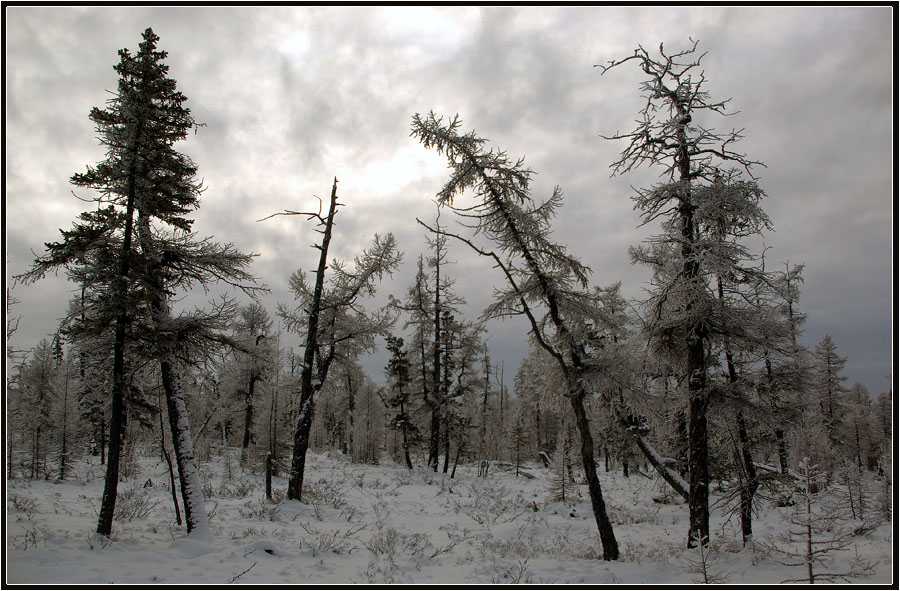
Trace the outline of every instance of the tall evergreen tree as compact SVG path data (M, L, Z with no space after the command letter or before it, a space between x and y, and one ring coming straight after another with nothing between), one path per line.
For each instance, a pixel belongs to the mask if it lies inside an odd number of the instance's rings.
M226 301L208 313L200 310L173 318L168 300L177 290L198 283L206 285L223 280L235 286L253 281L247 270L251 256L191 234L192 220L186 217L198 206L202 183L196 179L196 164L172 147L197 126L174 80L168 77L167 53L156 49L158 38L148 27L135 55L125 48L119 51L120 62L113 68L120 75L117 90L104 109L94 108L89 112L102 145L107 148L107 159L72 177L72 184L96 191L97 210L80 214L80 219L59 243L47 244L47 251L23 277L32 281L59 267L66 267L70 279L83 286L88 294L84 304L91 312L76 321L76 332L97 335L114 329L112 396L107 474L97 533L109 537L114 513L119 463L125 432L126 340L136 341L138 352L159 362L178 463L189 533L193 528L206 532L206 518L193 451L178 365L209 343L223 340L217 331L222 329L234 306Z
M830 334L825 334L822 339L814 348L814 376L815 400L812 406L820 413L829 438L833 447L838 448L840 444L839 426L843 413L843 400L846 389L843 384L846 378L841 374L848 359L837 354L837 347Z
M403 338L387 336L387 349L391 354L386 371L390 380L389 385L393 395L387 400L389 407L397 409L397 414L391 419L390 428L401 431L404 460L408 469L412 469L413 465L410 456L410 449L418 440L419 436L417 428L410 418L409 407L410 386L409 371L409 363L406 352L403 348Z

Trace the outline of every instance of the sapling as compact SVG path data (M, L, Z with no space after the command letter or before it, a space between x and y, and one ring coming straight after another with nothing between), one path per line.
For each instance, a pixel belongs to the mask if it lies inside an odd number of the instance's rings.
M806 566L806 577L785 579L782 583L799 582L849 582L853 579L872 576L875 564L856 556L845 570L836 572L824 570L835 554L853 545L857 531L847 526L840 508L828 502L825 484L826 474L805 458L800 462L801 483L797 491L798 501L788 519L790 527L774 541L763 545L785 557L775 562L787 566Z

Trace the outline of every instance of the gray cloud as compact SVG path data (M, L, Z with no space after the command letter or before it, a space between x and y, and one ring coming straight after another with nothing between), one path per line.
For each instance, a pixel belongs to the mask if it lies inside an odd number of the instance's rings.
M847 7L242 7L11 7L7 9L7 169L7 277L24 270L45 242L58 239L84 205L72 196L68 177L104 157L86 114L115 88L116 50L136 47L143 29L153 25L177 81L198 121L207 124L181 146L197 161L208 188L195 220L196 231L259 253L253 269L272 290L262 301L273 311L278 301L291 301L286 286L290 271L315 265L314 229L301 217L255 221L276 211L315 207L315 194L326 198L335 175L346 207L339 216L333 255L351 259L376 233L395 232L406 255L402 270L384 285L378 298L403 295L426 243L415 218L434 219L433 197L447 175L442 159L409 139L410 116L416 112L460 113L465 125L535 169L535 196L547 196L559 184L567 197L555 234L592 268L597 285L622 280L626 295L637 298L649 277L646 269L630 266L626 250L657 230L640 224L631 202L632 186L647 186L659 180L651 169L611 179L609 165L624 147L599 136L630 129L641 105L638 69L623 67L602 75L593 65L630 54L636 45L682 47L692 35L708 53L704 64L714 98L732 97L736 114L715 126L747 128L742 150L769 166L759 170L775 232L765 237L768 261L807 264L801 306L809 315L805 338L810 346L829 331L848 362L846 375L878 392L891 369L892 315L892 33L889 8ZM10 313L23 317L12 345L25 349L53 331L70 295L62 279L14 289L21 302ZM469 300L469 316L477 316L501 278L484 262L454 246L456 289ZM495 359L505 358L510 380L526 347L524 326L512 320L492 326L491 346Z

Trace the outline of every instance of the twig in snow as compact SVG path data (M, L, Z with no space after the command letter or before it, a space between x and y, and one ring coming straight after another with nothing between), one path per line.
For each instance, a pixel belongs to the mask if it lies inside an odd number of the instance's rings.
M255 561L252 565L245 570L239 574L233 577L229 583L229 584L233 583L239 578L248 572L254 567L255 567L257 563Z

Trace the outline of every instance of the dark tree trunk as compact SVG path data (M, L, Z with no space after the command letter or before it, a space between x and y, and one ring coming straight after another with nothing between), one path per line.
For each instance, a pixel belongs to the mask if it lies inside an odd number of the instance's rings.
M753 500L756 492L759 487L759 480L750 451L750 443L743 413L739 412L737 417L739 441L741 449L742 472L740 496L740 508L742 531L742 541L745 546L752 538L752 520Z
M272 499L272 487L273 459L271 451L268 451L266 455L265 480L265 490L266 498L271 501Z
M125 356L126 333L129 322L126 300L128 289L133 223L135 204L137 153L138 140L141 136L142 122L138 121L131 151L132 159L129 170L124 234L120 255L118 279L116 283L115 303L119 308L116 319L113 352L112 406L110 422L110 440L106 476L96 532L101 535L110 537L116 501L119 472L119 463L125 435L126 420L125 399L126 382L125 369Z
M464 442L461 440L458 445L452 470L450 474L450 479L455 478L455 474L458 464L461 452L464 446Z
M705 349L706 331L701 325L695 325L688 328L688 334L685 340L685 356L689 394L688 423L688 460L690 525L687 545L692 548L696 540L705 546L709 539L709 506L708 425L707 418L708 400ZM678 210L681 218L682 252L682 275L686 281L693 283L698 280L700 273L700 263L695 259L693 246L696 240L695 224L693 218L694 206L691 202L690 188L688 184L681 199ZM686 139L682 130L679 135L680 145L677 158L682 181L688 183L690 179L690 164ZM683 107L679 105L679 115L686 116ZM686 307L689 312L695 305L689 301Z
M100 447L101 465L105 465L106 461L106 429L105 414L101 409L100 426Z
M346 444L347 454L351 462L353 461L353 449L354 427L355 396L352 385L352 379L348 372L347 378L348 396L348 423L346 437Z
M440 411L438 407L434 406L431 411L431 420L430 424L431 432L429 446L429 466L434 472L438 472L440 433Z
M738 428L738 439L740 447L740 453L739 458L741 475L740 482L740 509L742 529L742 539L744 546L752 537L752 508L754 496L759 486L759 481L750 450L750 443L743 411L739 410L736 417ZM733 386L737 384L738 377L729 340L726 336L725 343L725 356L729 383ZM718 277L717 282L718 296L720 300L724 300L724 293L722 280ZM767 371L771 372L771 366L766 358Z
M404 458L407 468L411 470L413 467L410 456L408 436L408 421L406 417L401 386L400 394L401 394L399 406L401 416L405 417L401 425L402 443L404 454Z
M601 540L604 560L617 560L619 555L618 545L614 535L612 525L607 515L593 455L593 441L590 431L589 423L583 403L584 393L573 395L570 400L576 419L576 425L581 436L581 448L583 464L593 511Z
M255 385L259 377L255 371L251 371L246 400L244 427L244 431L242 445L242 449L247 450L254 441L252 431L252 426L254 410L253 404Z
M444 459L442 471L445 475L448 471L450 455L450 429L449 420L450 416L445 403L445 408L443 413L444 417L444 427L442 435L442 442L444 454Z
M59 480L61 481L66 478L68 463L67 442L68 386L68 372L69 368L67 364L65 367L65 381L63 397L63 410L62 423L61 442L59 472Z
M709 539L709 509L708 505L709 483L708 451L707 398L705 390L705 372L695 371L689 380L690 392L688 425L689 433L689 495L688 499L690 524L688 535L688 547L693 547L698 541L705 546Z
M300 411L294 438L290 474L287 495L288 499L301 500L302 488L305 464L305 459L309 444L309 437L314 407L313 395L321 385L313 386L313 368L318 347L318 326L327 260L327 254L332 232L333 222L337 204L337 180L335 177L333 185L329 210L325 223L322 243L319 247L320 257L317 269L314 291L310 311L303 365L301 369L300 390Z
M788 474L788 457L784 435L784 430L780 428L775 428L775 434L778 445L779 468L781 474Z
M163 441L163 446L162 451L164 458L167 463L170 480L173 504L176 514L176 521L179 526L183 524L178 499L173 466L171 456L166 449Z
M176 514L177 525L182 525L181 513L178 501L177 490L171 457L166 448L165 428L162 405L160 396L158 394L158 408L160 423L160 434L161 456L166 461L170 478L171 490L174 507Z

